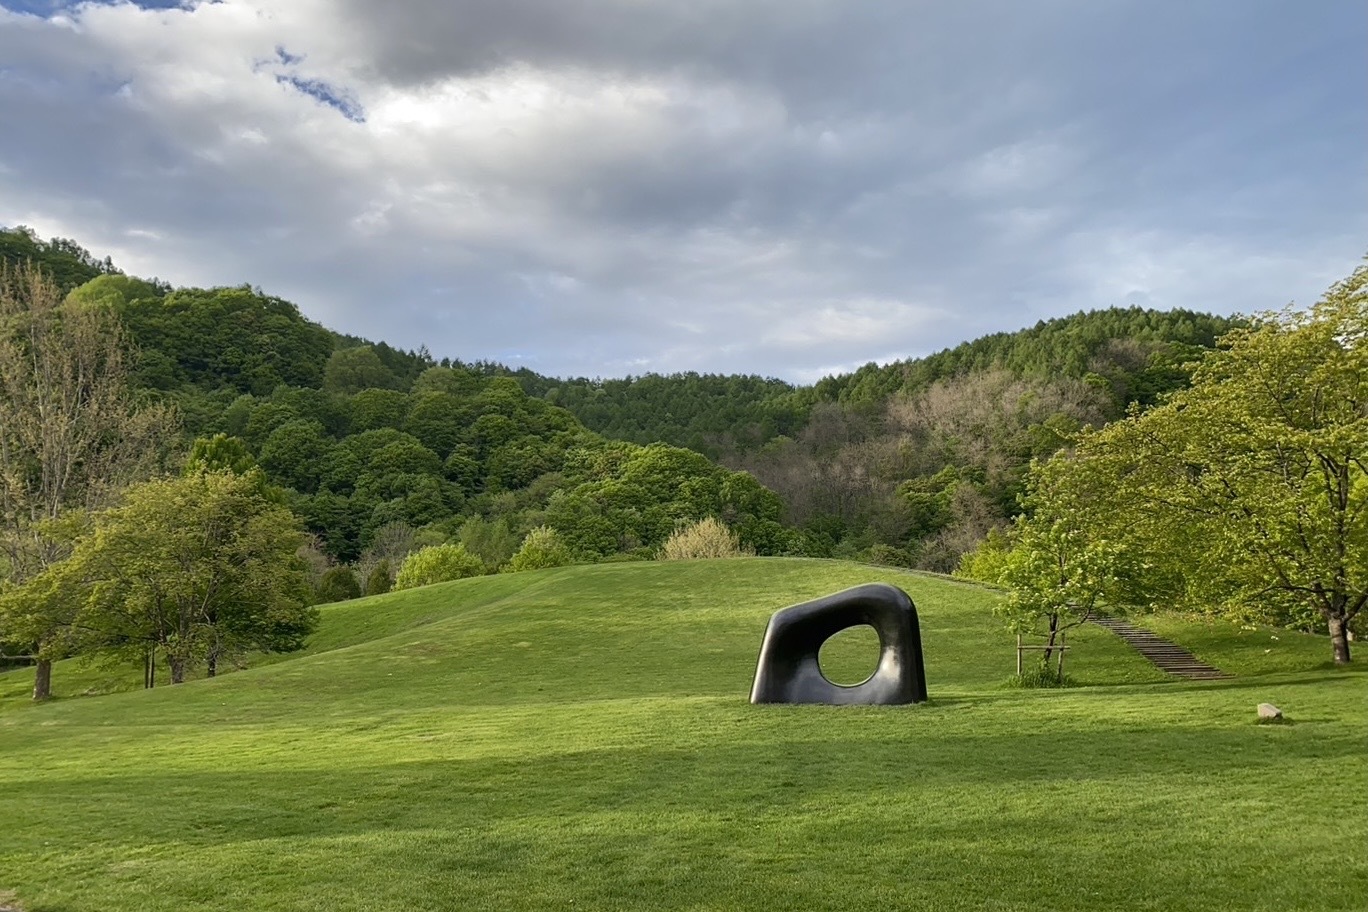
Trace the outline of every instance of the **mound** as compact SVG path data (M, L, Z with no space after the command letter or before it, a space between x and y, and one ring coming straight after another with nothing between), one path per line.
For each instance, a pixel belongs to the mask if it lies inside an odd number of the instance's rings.
M1100 628L1078 636L1072 671L1087 686L1051 694L1001 689L1015 657L989 610L994 594L949 581L831 562L747 559L569 568L468 580L330 606L308 652L208 681L13 709L0 715L0 886L26 908L74 910L297 909L672 909L932 907L939 909L1357 909L1364 877L1365 798L1341 795L1338 813L1325 813L1324 782L1362 779L1368 725L1352 707L1364 676L1317 670L1257 677L1258 693L1306 721L1293 727L1251 724L1252 683L1168 684L1137 655ZM919 605L932 702L914 707L751 707L746 700L763 626L774 608L878 578L904 587ZM871 644L857 641L830 662L858 668Z

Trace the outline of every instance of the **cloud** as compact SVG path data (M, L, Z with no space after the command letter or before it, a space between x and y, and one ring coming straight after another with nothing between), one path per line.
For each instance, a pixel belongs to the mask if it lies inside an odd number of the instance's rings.
M1072 310L1133 302L1231 312L1311 299L1355 264L1368 236L1361 149L1368 138L1363 89L1352 73L1368 24L1345 5L1294 11L1270 0L1186 9L1081 2L921 4L800 0L671 4L616 0L361 3L356 0L224 0L216 3L0 4L0 120L23 128L0 131L0 221L73 237L131 270L183 284L258 283L336 329L465 359L510 359L547 373L600 375L693 369L756 372L803 380L870 361L909 356Z

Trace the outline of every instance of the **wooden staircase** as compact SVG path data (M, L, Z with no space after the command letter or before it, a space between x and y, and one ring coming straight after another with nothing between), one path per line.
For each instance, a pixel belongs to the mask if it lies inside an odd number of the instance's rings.
M1092 622L1113 632L1133 647L1158 668L1177 677L1193 680L1219 680L1228 679L1232 676L1202 662L1185 649L1161 638L1150 632L1113 617L1096 614L1091 618Z

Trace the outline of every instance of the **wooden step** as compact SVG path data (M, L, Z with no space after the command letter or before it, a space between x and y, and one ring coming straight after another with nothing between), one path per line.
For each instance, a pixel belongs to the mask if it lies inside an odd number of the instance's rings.
M1187 650L1152 633L1122 620L1105 615L1094 615L1091 619L1094 623L1111 631L1124 640L1155 666L1174 676L1194 680L1214 680L1227 679L1231 676L1199 660Z

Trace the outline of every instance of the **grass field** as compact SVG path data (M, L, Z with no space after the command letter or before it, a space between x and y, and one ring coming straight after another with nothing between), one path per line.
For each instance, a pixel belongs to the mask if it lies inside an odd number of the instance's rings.
M32 912L150 910L726 909L1147 910L1364 910L1368 893L1368 674L1329 668L1325 639L1167 619L1162 633L1239 678L1195 685L1167 679L1106 631L1088 627L1071 640L1072 690L1026 691L1004 688L1015 654L989 610L995 595L966 584L850 564L777 559L585 566L469 580L328 607L308 651L207 681L28 705L29 670L0 675L0 902ZM766 618L784 605L880 578L906 588L921 613L931 703L910 707L751 707L746 699ZM62 666L53 675L59 695L132 688L141 673ZM873 644L851 635L822 657L832 677L853 681L873 665ZM1256 703L1280 705L1292 724L1255 725Z

